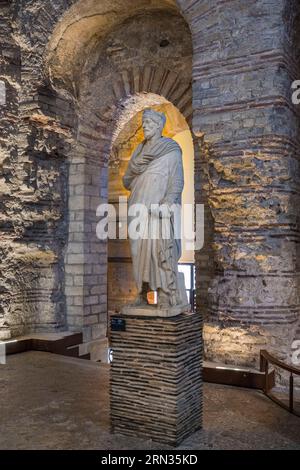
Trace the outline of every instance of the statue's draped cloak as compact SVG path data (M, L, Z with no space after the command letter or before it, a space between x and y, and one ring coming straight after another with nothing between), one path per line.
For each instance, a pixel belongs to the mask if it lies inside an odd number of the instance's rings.
M152 204L176 204L180 205L184 181L181 149L175 141L168 138L162 137L146 152L144 148L145 141L138 146L132 156L123 179L124 187L132 192L128 202L129 210L135 204L143 204L147 209L147 217L139 217L141 230L146 234L150 233L149 223L153 224L153 216L149 217L148 212ZM143 282L149 283L151 291L161 288L166 292L175 296L178 290L177 279L177 264L181 254L181 246L180 237L174 240L174 217L171 217L170 234L170 239L154 239L146 238L130 239L134 276L139 293L141 291ZM156 218L160 232L164 229L163 224L168 222L164 219ZM136 216L128 216L129 227L131 222ZM180 234L180 227L177 226L175 232ZM175 224L181 223L175 216Z

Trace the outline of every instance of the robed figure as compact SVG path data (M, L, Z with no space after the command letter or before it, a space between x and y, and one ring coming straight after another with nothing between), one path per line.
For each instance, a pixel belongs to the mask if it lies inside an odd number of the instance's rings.
M162 137L162 132L166 119L164 114L148 109L143 112L143 127L145 139L136 149L132 156L123 179L123 183L126 189L130 190L130 195L128 203L128 212L129 230L133 220L138 221L138 234L131 235L129 231L134 278L137 286L138 294L133 305L142 306L147 304L147 294L150 290L158 292L158 308L165 308L178 305L186 304L185 292L181 285L178 270L178 261L181 255L180 222L181 196L184 184L182 157L182 152L180 147L173 139Z

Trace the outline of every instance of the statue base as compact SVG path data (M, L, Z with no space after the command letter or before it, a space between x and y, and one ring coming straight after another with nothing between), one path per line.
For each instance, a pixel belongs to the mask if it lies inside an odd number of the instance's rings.
M110 337L113 354L113 360L111 364L110 399L111 423L111 431L130 436L151 439L158 442L176 446L184 439L201 427L202 413L202 328L201 316L197 313L181 313L172 317L157 317L138 315L133 314L140 309L136 308L128 315L112 315L112 326L122 319L123 331L112 328Z
M158 306L154 305L147 305L135 306L130 304L122 307L121 312L123 315L133 316L162 317L162 318L173 317L180 314L185 312L189 312L191 308L190 304L171 306L163 308L159 308Z

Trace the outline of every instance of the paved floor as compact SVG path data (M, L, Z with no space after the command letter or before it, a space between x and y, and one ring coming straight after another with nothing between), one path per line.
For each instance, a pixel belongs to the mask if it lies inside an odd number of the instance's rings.
M9 363L0 366L0 449L107 449L111 450L138 449L169 449L154 442L109 434L108 384L108 366L81 360L40 352L28 352L7 357ZM205 384L204 428L184 441L178 449L300 449L300 418L293 416L273 403L260 392L219 385Z

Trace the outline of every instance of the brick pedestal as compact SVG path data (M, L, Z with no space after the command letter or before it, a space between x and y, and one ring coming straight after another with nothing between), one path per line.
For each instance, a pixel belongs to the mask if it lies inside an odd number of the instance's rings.
M113 360L111 368L110 398L111 410L111 423L112 431L136 437L150 438L158 442L176 446L184 439L201 427L202 409L202 352L201 319L200 315L195 313L183 313L175 317L165 318L117 315L111 318L121 318L125 320L125 331L111 331L111 343L113 351Z

